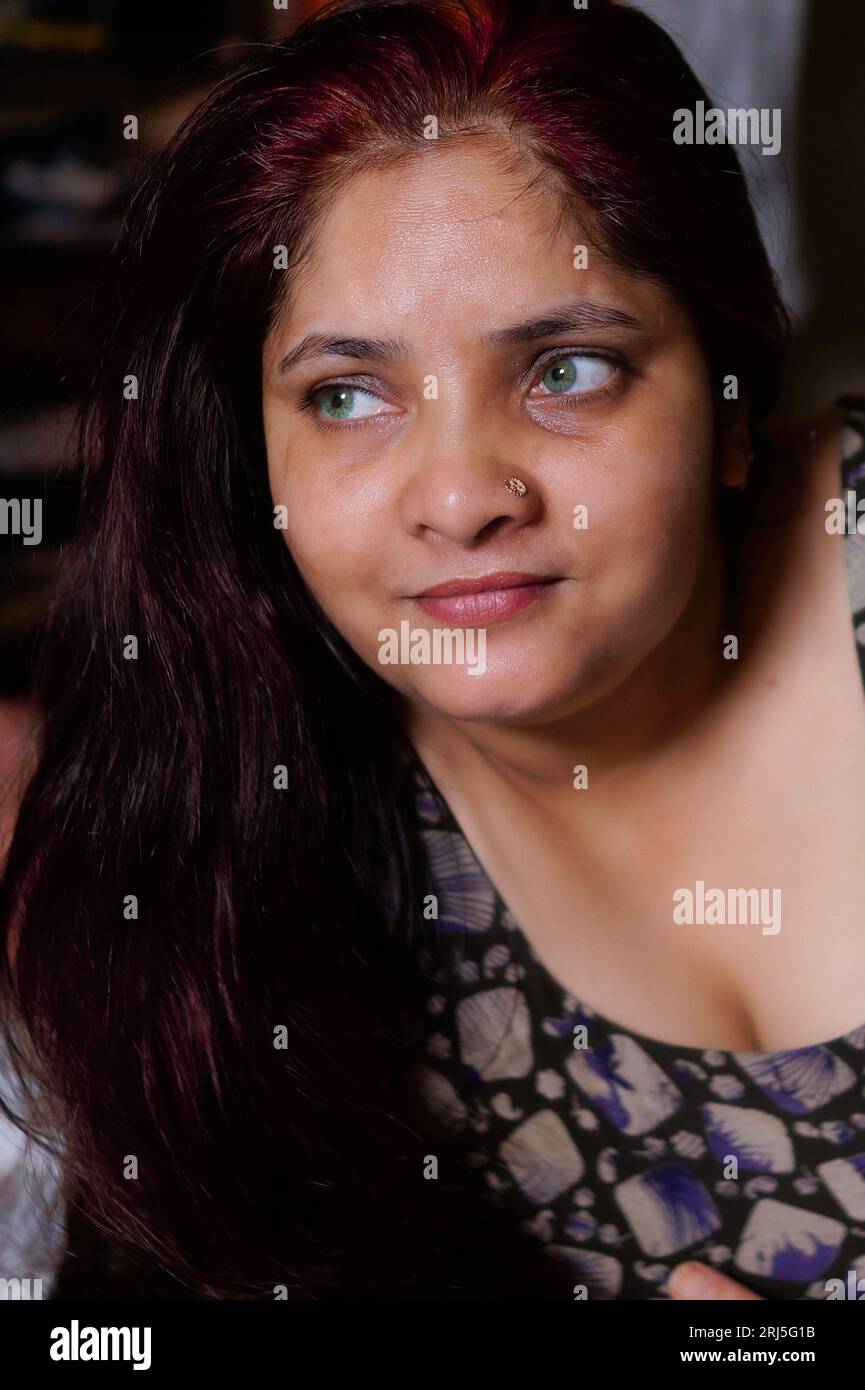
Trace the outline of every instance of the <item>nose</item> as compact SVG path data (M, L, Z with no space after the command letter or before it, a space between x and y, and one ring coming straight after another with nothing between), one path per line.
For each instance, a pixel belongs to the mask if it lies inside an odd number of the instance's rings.
M419 443L411 479L403 493L401 507L403 524L412 535L429 538L437 536L465 547L509 527L520 528L537 517L541 503L539 488L532 482L531 469L506 446L506 438L491 437L475 427L471 441L462 433L429 430L423 443Z

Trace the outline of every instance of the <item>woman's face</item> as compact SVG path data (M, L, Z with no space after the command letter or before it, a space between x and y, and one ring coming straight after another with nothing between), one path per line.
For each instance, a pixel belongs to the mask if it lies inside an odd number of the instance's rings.
M264 419L273 505L283 507L286 542L308 587L350 646L382 677L409 698L453 718L537 722L575 712L628 680L639 662L664 646L700 582L702 558L711 529L712 399L704 358L691 320L670 292L623 271L589 245L585 267L574 249L588 240L574 225L552 234L560 213L554 198L526 163L518 174L490 158L488 149L431 147L410 164L356 176L331 206L311 256L293 286L290 316L271 333L264 350ZM456 581L455 594L437 599L419 599L429 589ZM485 578L506 572L540 578L543 583ZM435 628L462 635L444 640L436 657ZM487 579L487 594L465 592L470 582ZM525 484L525 496L505 486L513 475Z

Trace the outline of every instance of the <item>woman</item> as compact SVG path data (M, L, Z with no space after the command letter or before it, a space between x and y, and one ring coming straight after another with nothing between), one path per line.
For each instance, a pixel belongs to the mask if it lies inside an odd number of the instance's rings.
M3 877L10 1052L39 1101L32 1132L53 1135L71 1236L56 1291L176 1297L664 1297L670 1271L690 1257L737 1280L741 1296L802 1297L847 1265L857 1215L864 942L856 924L865 871L836 845L863 807L865 726L843 563L857 537L830 537L823 503L842 487L841 412L806 427L768 428L787 330L732 146L674 142L674 113L704 98L671 41L643 15L608 4L414 3L337 5L223 84L184 128L137 195L118 255L116 324L87 418L82 540L67 564L38 678L45 728ZM746 924L695 911L699 883L772 911Z

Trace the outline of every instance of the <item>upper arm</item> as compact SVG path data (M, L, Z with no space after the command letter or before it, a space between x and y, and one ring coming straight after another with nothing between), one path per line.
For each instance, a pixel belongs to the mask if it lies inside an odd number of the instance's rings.
M49 1296L54 1286L65 1246L65 1216L60 1167L57 1160L31 1141L4 1111L0 1108L0 1300L25 1297L44 1298ZM19 1113L20 1091L0 1049L0 1097Z

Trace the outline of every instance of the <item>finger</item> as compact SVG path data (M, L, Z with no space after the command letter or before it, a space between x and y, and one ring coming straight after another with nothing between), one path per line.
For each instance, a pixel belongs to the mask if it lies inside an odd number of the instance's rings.
M688 1261L676 1267L667 1282L667 1292L673 1300L749 1301L764 1301L761 1297L732 1279L702 1264Z

